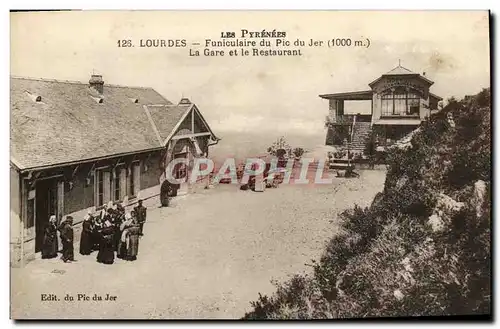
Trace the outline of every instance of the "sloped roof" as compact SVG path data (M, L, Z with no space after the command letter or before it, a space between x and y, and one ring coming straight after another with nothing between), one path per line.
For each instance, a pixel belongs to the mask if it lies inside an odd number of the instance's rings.
M87 83L11 77L11 161L20 169L40 167L129 153L133 153L162 148L155 126L161 136L168 135L187 108L183 105L175 106L152 88L128 87L105 84L101 104ZM143 105L164 105L159 107L148 107L155 125L153 125ZM41 101L35 101L39 94Z
M431 86L434 82L428 79L424 76L414 72L400 65L399 65L388 72L384 74L370 83L369 84L370 87L380 80L384 77L389 76L415 76L425 81Z
M368 100L372 99L373 94L373 90L367 90L365 91L343 92L340 93L326 94L319 95L319 97L326 99L330 99L349 100Z
M183 118L186 113L190 111L193 105L191 104L181 104L177 105L155 106L148 106L148 109L155 124L160 135L162 141L165 141L170 134L176 126L179 121ZM170 115L165 115L166 112Z
M432 93L429 93L430 97L436 98L438 100L442 100L443 98L439 96Z
M413 72L410 70L399 65L398 66L394 68L388 72L383 75L413 75L418 73Z

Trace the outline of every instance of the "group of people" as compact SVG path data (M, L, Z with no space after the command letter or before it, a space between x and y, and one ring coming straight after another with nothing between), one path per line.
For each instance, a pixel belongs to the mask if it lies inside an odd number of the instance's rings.
M97 256L97 262L105 264L113 264L115 257L130 261L137 260L139 241L139 237L143 235L143 227L146 220L147 208L143 206L142 200L138 200L138 205L130 213L126 213L125 208L120 204L115 204L111 202L104 206L100 213L96 217L90 210L84 218L80 241L80 254L85 255L89 255L94 251L98 251ZM74 246L73 217L67 216L58 226L56 216L52 215L45 229L42 252L42 259L57 257L58 247L57 231L59 231L62 244L62 254L61 259L65 262L69 262L74 261Z

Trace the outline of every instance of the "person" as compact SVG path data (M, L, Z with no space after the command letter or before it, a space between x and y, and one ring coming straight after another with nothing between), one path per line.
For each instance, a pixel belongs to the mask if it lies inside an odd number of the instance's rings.
M101 216L99 216L93 219L92 242L92 247L93 251L95 250L99 250L99 248L101 236L102 225Z
M99 247L99 251L97 257L97 262L105 264L114 264L113 236L114 232L114 227L110 221L106 220L103 224L103 227L100 232L101 238Z
M56 220L56 215L51 215L48 223L44 230L43 246L41 251L42 255L42 259L49 259L57 257L58 249L57 229Z
M143 236L143 227L146 220L147 208L142 205L143 201L144 200L140 199L138 201L138 206L134 207L134 210L137 217L137 221L139 225L139 235L142 236Z
M120 236L120 240L118 241L117 250L117 258L121 258L122 259L126 258L127 252L127 239L128 231L127 229L132 226L133 222L132 214L128 213L126 214L125 215L125 220L120 224L119 228Z
M101 211L100 215L100 219L103 224L106 220L110 220L111 218L110 213L110 209L112 212L112 207L113 205L111 201L109 203L104 205Z
M125 259L129 261L133 261L137 259L139 243L139 235L140 227L137 222L133 217L132 219L132 225L127 229L126 240L127 250Z
M124 220L124 208L117 207L117 209L115 212L115 219L113 223L114 227L113 244L114 250L118 252L119 243L121 238L122 230L120 229L121 225Z
M63 222L61 226L60 232L63 250L61 259L65 262L70 262L75 261L74 256L74 248L73 244L74 240L74 234L72 225L73 223L73 217L67 215L66 218Z
M87 215L84 218L84 220L82 224L82 229L80 241L80 254L85 255L90 255L92 251L93 247L93 219L92 212L88 211Z
M123 217L125 214L125 209L123 205L119 203L116 206L116 210L119 216Z
M113 208L108 206L106 212L106 214L104 218L104 223L107 219L108 220L112 223L114 222L115 217L115 213Z

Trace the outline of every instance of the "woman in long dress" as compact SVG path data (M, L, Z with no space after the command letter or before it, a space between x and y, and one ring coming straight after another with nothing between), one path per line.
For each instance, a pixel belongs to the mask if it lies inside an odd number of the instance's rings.
M131 261L133 261L137 259L138 250L139 244L140 226L139 225L133 217L132 224L127 230L128 231L127 238L127 249L126 260Z
M93 218L93 222L92 239L92 249L93 251L97 251L101 248L99 248L101 237L102 223L100 215L97 217Z
M124 218L124 209L118 207L115 211L115 218L113 224L115 229L113 238L114 250L118 252L119 242L120 242L122 230L120 228L122 223L125 219Z
M91 212L89 211L85 217L82 225L82 229L80 241L80 254L85 255L90 255L92 251L93 247L93 217Z
M114 264L114 254L113 243L114 227L110 221L106 220L103 225L101 232L101 238L99 251L97 257L97 262L105 264Z
M117 249L117 257L122 259L126 258L127 252L127 247L128 229L132 224L132 217L130 213L126 213L125 216L125 220L119 225L120 238L118 242Z
M56 215L50 215L49 222L45 228L44 231L43 245L41 253L42 253L42 259L49 259L57 257L58 249L57 229L56 220Z

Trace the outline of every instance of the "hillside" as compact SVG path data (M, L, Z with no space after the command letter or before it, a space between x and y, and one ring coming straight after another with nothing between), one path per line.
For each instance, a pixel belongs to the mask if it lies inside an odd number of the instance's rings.
M491 190L491 153L490 90L486 89L474 97L459 101L452 99L446 107L421 125L411 138L389 151L388 160L388 171L383 192L376 196L370 207L364 209L357 207L343 213L340 233L329 241L322 257L313 261L314 272L309 275L297 275L287 282L277 284L277 291L271 296L260 295L252 304L253 310L245 315L245 319L293 319L454 315L491 313L491 234L490 230Z

